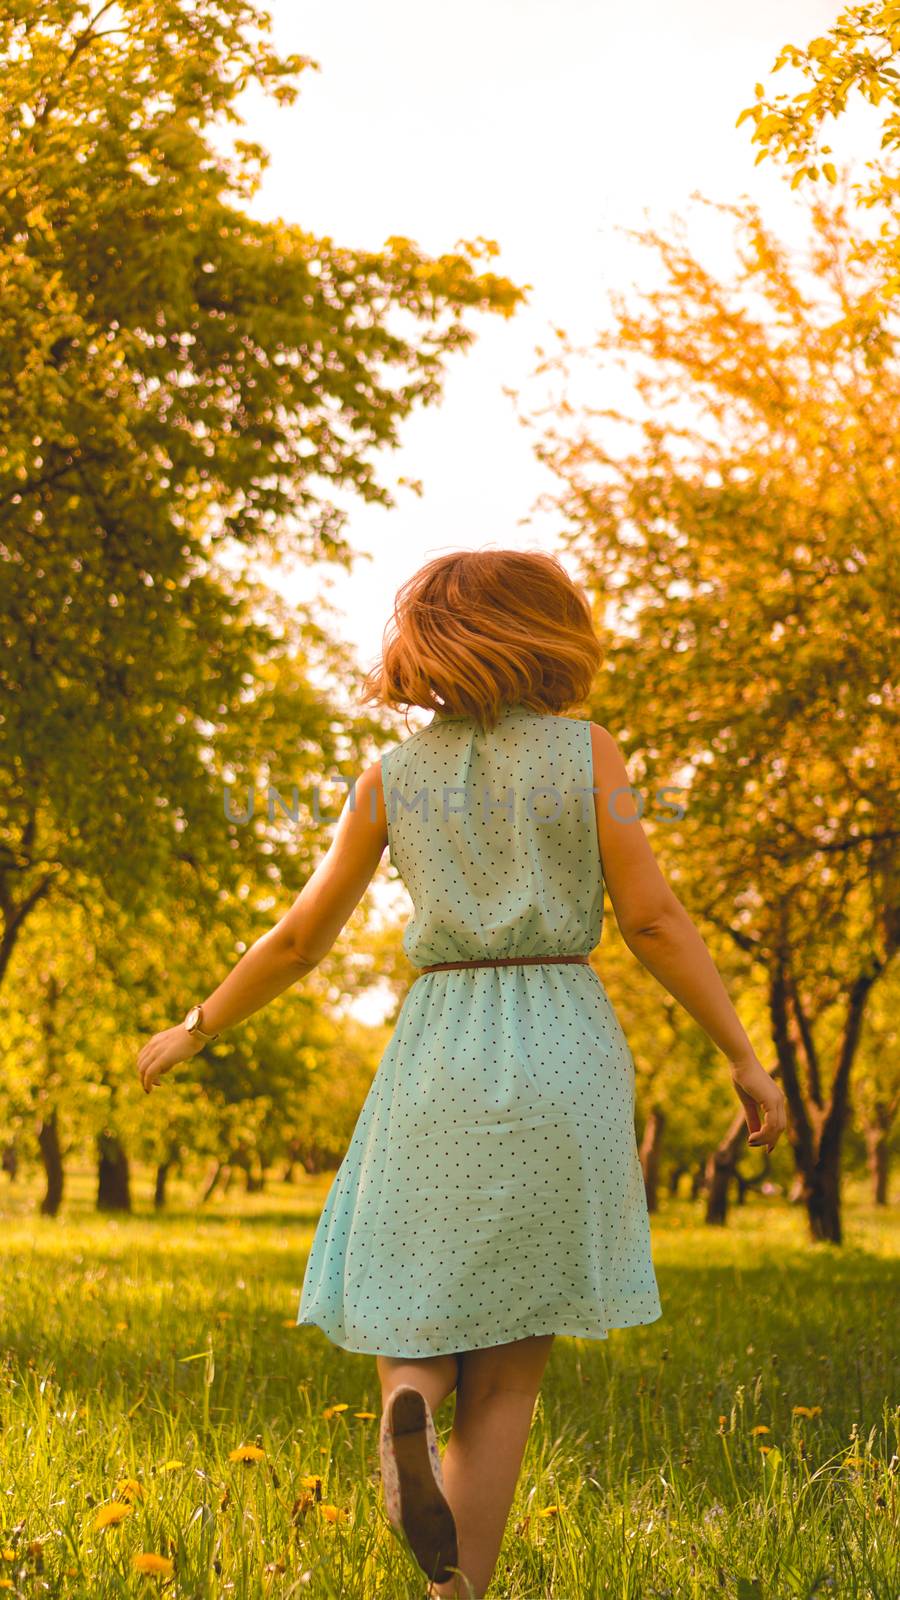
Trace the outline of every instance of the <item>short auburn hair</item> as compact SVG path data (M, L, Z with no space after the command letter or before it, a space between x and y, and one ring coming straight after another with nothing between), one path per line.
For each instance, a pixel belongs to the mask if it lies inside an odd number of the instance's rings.
M557 712L584 705L603 655L587 595L554 557L542 551L499 550L460 551L431 560L403 584L397 594L393 615L385 631L381 661L364 677L361 698L397 708L419 706L443 715L472 716L484 728L493 726L505 706L523 704L543 712Z

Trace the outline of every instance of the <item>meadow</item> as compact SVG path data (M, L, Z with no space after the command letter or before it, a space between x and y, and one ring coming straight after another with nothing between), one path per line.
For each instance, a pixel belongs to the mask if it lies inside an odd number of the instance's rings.
M88 1171L74 1175L60 1220L30 1215L35 1193L23 1182L0 1190L2 1249L0 1349L0 1589L20 1596L206 1596L416 1597L426 1586L381 1509L377 1452L379 1394L374 1359L339 1351L316 1329L294 1324L304 1261L329 1177L195 1206L196 1187L173 1182L170 1211L158 1217L149 1209L150 1174L138 1174L135 1216L95 1216ZM876 1213L852 1183L847 1190L845 1246L809 1246L801 1211L757 1196L733 1211L724 1231L704 1228L690 1200L670 1201L652 1226L664 1317L649 1327L613 1331L606 1342L558 1338L551 1356L490 1600L596 1596L627 1600L794 1600L896 1600L900 1592L900 1398L896 1366L900 1239L897 1206ZM452 1397L435 1418L443 1439L452 1425Z

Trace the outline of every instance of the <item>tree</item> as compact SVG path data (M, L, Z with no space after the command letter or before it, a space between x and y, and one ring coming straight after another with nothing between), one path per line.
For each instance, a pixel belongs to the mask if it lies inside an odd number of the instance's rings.
M578 557L610 640L596 713L621 739L644 792L673 782L687 785L686 817L664 831L659 843L674 886L688 906L743 953L748 979L766 984L769 1035L790 1109L790 1133L813 1236L840 1240L839 1175L852 1072L871 990L893 961L900 938L896 764L891 755L895 703L891 617L896 591L897 474L893 464L900 427L897 329L869 318L871 279L855 256L844 204L815 199L810 209L811 243L808 280L750 204L717 208L736 219L739 268L734 285L721 283L696 260L682 234L668 241L649 229L636 236L661 256L666 284L633 307L614 295L615 321L583 356L595 363L617 357L632 371L647 414L633 418L612 407L579 412L566 400L536 449L564 486L554 500L568 520L564 540ZM598 436L599 424L637 428L640 440L630 452ZM541 367L567 374L578 355L561 335L561 350Z
M393 448L404 417L439 398L445 360L471 343L467 309L512 314L523 292L478 264L498 253L492 241L476 240L433 259L398 235L379 252L344 247L283 221L256 222L243 209L259 183L265 152L236 136L226 151L215 134L241 124L236 101L251 80L289 104L310 59L277 56L268 42L269 16L249 0L50 0L38 8L14 5L0 19L4 150L0 186L0 283L7 315L0 336L0 693L0 980L31 913L72 874L97 880L118 902L138 907L162 873L191 860L204 837L225 885L235 864L253 859L256 839L213 828L221 786L215 757L256 678L289 651L334 666L330 644L309 607L288 627L245 575L250 556L350 562L342 513L328 497L340 488L389 506L394 497L376 478L372 453ZM296 737L334 752L337 706L308 686L297 707Z
M827 116L839 121L854 90L874 107L885 105L879 160L867 162L870 178L854 187L861 208L885 207L888 215L876 241L856 241L863 257L881 259L889 277L884 287L894 298L900 288L900 232L897 225L897 203L900 198L900 176L887 165L887 153L900 149L900 72L894 64L900 51L900 4L895 0L866 0L842 9L831 28L802 48L789 44L780 49L772 73L791 65L809 81L810 87L767 98L764 84L755 84L756 101L742 110L736 124L752 121L752 141L760 146L756 164L771 155L793 169L791 187L825 178L830 183L838 182L836 163L821 158L833 155L831 146L820 143L819 134Z

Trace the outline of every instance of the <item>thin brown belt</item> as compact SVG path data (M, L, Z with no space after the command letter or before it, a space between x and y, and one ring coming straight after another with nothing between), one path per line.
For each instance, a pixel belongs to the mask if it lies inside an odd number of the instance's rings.
M489 967L511 965L571 963L589 964L589 955L547 955L546 956L512 957L485 959L473 959L433 964L419 969L420 973L471 967Z

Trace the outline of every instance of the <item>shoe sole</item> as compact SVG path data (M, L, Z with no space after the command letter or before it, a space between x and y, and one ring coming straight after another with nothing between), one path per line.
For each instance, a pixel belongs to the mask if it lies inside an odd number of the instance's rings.
M401 1522L405 1536L418 1564L433 1582L443 1583L449 1580L458 1564L457 1532L452 1512L435 1478L426 1433L426 1414L424 1397L416 1390L405 1390L393 1396L389 1417L390 1439L397 1470Z

